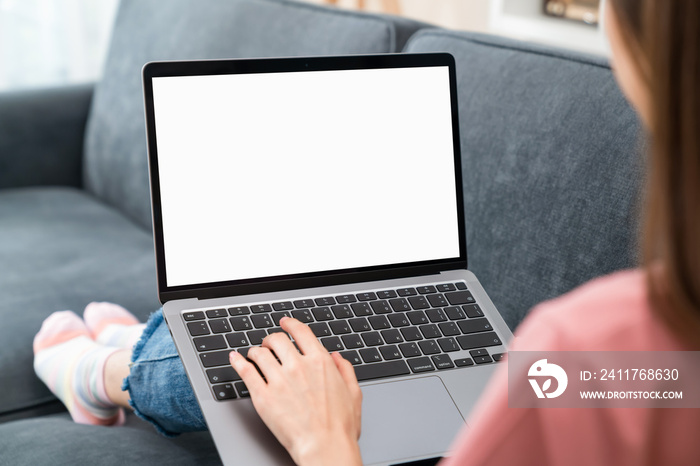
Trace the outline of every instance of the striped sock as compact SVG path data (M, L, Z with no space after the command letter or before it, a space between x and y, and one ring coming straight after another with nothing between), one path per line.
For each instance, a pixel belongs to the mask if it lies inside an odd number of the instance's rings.
M80 318L71 311L63 311L54 313L46 319L34 340L34 368L37 375L64 404L75 422L84 424L103 425L122 425L125 418L124 411L109 400L104 384L104 370L106 359L120 348L102 346L92 340L88 329Z
M112 346L122 348L132 348L139 339L146 324L141 324L135 316L121 306L106 302L93 302L86 307L84 313L84 320L93 337L97 343L108 346Z

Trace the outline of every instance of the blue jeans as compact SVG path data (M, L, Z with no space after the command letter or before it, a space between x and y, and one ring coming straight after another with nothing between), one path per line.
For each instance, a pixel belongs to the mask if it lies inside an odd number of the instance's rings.
M137 416L153 424L158 432L169 437L186 432L199 431L208 429L162 314L162 310L158 310L150 316L140 340L133 348L132 363L129 376L124 379L122 390L128 390L131 404Z

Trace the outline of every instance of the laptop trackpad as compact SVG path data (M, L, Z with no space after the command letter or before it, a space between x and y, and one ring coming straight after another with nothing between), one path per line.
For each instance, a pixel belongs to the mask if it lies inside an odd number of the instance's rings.
M364 464L387 462L397 463L404 459L433 456L439 456L448 450L459 430L466 424L439 377L432 376L411 380L382 383L362 387L363 401L362 431L360 441L361 452Z

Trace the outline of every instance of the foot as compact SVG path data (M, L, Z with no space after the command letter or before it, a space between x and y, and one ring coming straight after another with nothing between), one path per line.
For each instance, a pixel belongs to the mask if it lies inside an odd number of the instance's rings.
M93 302L86 307L84 313L84 320L95 341L103 345L129 349L133 347L139 339L146 324L141 324L135 316L121 306L115 304L104 302Z
M80 317L71 311L62 311L54 313L46 319L34 340L34 368L38 376L57 397L61 400L76 423L99 425L121 425L125 420L124 410L111 402L107 396L104 383L104 369L106 360L120 348L102 346L93 341L89 330Z

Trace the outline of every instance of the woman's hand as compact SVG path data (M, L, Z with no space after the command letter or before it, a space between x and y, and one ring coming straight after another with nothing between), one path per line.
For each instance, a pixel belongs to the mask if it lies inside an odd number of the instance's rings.
M295 319L285 317L280 322L281 327L292 336L302 354L298 352L287 335L283 333L277 333L267 336L260 347L252 347L246 356L257 365L265 378L261 377L255 366L235 351L230 354L230 362L245 383L251 395L252 401L262 419L298 465L358 465L362 463L357 441L360 435L362 394L351 364L337 353L330 355L307 326Z

